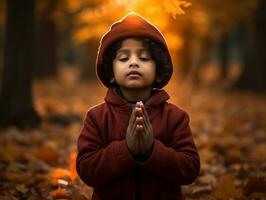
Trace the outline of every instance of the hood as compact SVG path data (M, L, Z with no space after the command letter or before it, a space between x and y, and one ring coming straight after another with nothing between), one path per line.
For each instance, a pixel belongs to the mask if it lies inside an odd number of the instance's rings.
M156 27L139 15L131 13L126 16L120 20L114 23L106 34L104 34L101 40L100 45L98 51L96 62L96 72L97 76L103 84L105 86L108 88L111 87L109 82L111 77L108 77L104 70L104 60L107 49L115 43L124 39L131 37L140 37L149 38L154 41L160 45L160 47L164 49L169 59L169 63L164 66L159 66L167 72L167 76L155 87L160 88L165 86L169 81L173 73L173 69L171 57L165 40L162 34Z

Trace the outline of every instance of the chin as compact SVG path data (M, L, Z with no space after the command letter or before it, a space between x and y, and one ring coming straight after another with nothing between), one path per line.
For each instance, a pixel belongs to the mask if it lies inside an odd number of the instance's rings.
M129 85L125 85L124 88L131 89L143 89L148 87L150 86L139 84L127 84Z
M118 85L120 85L120 87L127 89L144 89L148 88L152 86L153 82L149 83L150 82L143 82L139 80L132 80L128 81L120 81L122 82L117 81Z

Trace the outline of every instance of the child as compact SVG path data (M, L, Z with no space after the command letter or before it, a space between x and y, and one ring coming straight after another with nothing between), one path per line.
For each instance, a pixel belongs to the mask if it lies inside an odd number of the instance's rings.
M189 125L188 114L176 106L167 102L169 96L162 88L167 84L172 74L172 63L166 43L161 33L150 23L138 15L130 14L121 20L113 24L110 29L103 37L99 48L96 66L98 77L108 90L105 98L105 102L90 109L87 114L78 141L77 171L81 179L88 185L94 188L92 200L157 200L161 199L174 200L182 198L181 185L192 183L198 175L200 166L198 153L193 141Z

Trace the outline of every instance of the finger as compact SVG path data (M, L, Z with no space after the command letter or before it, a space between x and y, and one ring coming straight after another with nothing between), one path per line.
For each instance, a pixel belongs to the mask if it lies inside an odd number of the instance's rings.
M137 101L136 106L138 114L138 116L142 116L143 114L142 109L142 105L143 105L142 101L138 102Z
M144 121L143 117L136 117L136 123L139 125L143 125L143 119Z
M129 124L128 128L127 133L131 135L134 135L134 132L136 128L136 123L137 125L136 120L135 120L133 121L131 122L133 123Z
M147 125L144 121L143 131L143 135L146 137L149 133L149 130Z
M153 135L153 129L151 124L149 120L149 118L148 120L145 116L143 122L144 129L143 133L146 137L150 137L148 136Z
M144 115L143 118L143 125L146 130L148 130L150 125L149 119Z
M143 126L142 125L138 125L137 123L136 127L136 131L138 135L142 135L141 134L143 130Z
M132 130L131 128L133 135L135 135L136 128L137 124L136 120L135 120L132 125Z
M143 103L141 103L141 106L143 115L147 117L148 119L149 117L147 111Z
M129 124L133 124L135 117L136 112L134 108L133 107L131 114L129 122Z
M141 107L142 101L138 101L140 102L136 102L136 107Z
M143 125L148 127L149 123L149 120L144 114L143 119Z
M140 107L135 107L136 116L142 116L143 115L142 112L142 108Z
M135 137L138 146L138 150L140 150L141 146L142 136L142 131L143 127L140 125L136 125L136 136L135 134L136 138Z
M136 136L138 140L139 144L140 146L141 144L142 139L143 141L143 126L139 125L137 125L136 130Z
M143 117L144 125L147 126L147 129L150 125L150 123L148 114L146 109L144 105L145 104L141 104L141 106L143 113Z
M136 110L133 108L131 113L130 120L133 122L136 116Z

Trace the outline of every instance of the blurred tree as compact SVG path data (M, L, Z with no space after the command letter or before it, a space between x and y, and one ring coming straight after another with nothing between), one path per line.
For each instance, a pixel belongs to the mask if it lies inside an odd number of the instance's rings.
M217 40L217 48L216 48L218 55L217 54L217 59L220 65L220 75L219 77L220 83L225 83L229 81L230 68L232 64L237 63L238 65L242 65L243 63L243 55L245 47L245 43L247 35L246 32L246 23L243 23L243 21L239 21L238 23L234 25L231 29L226 32L219 37L219 40Z
M78 12L74 20L74 25L75 23L73 34L73 41L80 49L78 57L78 62L81 69L81 79L83 80L88 79L92 79L96 78L95 69L95 65L97 54L99 44L101 36L107 31L112 22L116 21L118 17L116 16L120 16L122 17L121 13L117 13L117 6L114 2L92 1L88 2L84 1L85 2L80 3L80 9L75 9L83 12Z
M81 79L96 78L95 71L95 61L97 53L98 41L95 44L95 38L91 37L91 32L87 30L85 25L84 25L83 21L80 21L80 16L84 13L101 5L102 1L90 0L83 0L85 1L77 0L57 0L58 2L55 21L57 25L61 39L59 42L59 56L61 64L65 66L73 66L77 65L81 70ZM76 36L77 29L81 30L80 32L82 36L80 38L80 35ZM97 27L94 28L97 30ZM83 38L87 38L84 40Z
M227 76L227 71L229 63L229 53L230 43L230 39L228 34L224 34L224 35L220 37L219 45L219 54L220 68L220 79L222 80L226 78Z
M72 41L71 37L72 37L73 28L73 24L74 14L66 12L65 5L65 0L58 0L59 2L57 7L56 16L57 16L55 19L57 27L58 35L58 47L57 51L58 55L58 68L61 66L75 66L77 58L78 52L78 50Z
M39 77L43 77L52 76L56 75L58 59L57 54L57 43L58 45L57 26L55 16L56 11L58 2L58 0L38 0L36 3L37 16L36 36L35 59L35 63L34 74Z
M180 18L176 19L175 26L180 28L179 29L176 34L181 34L183 41L182 48L178 52L180 78L197 86L200 82L200 76L199 76L201 68L210 60L210 52L212 49L213 38L209 31L209 16L206 11L206 8L202 5L200 3L196 4L193 3L192 9L186 14L184 18Z
M184 50L180 51L184 54L179 58L187 65L182 65L181 68L186 72L182 78L187 80L186 81L191 83L195 86L196 85L197 87L201 80L200 79L200 71L202 67L204 67L209 60L210 58L210 53L212 46L212 41L210 36L207 32L206 28L203 28L198 30L194 30L193 22L192 24L188 23L187 28L184 30L190 30L183 33L184 44L183 48ZM201 24L206 27L206 17L201 13L202 20ZM194 25L197 26L197 24Z
M183 1L175 0L177 1L169 0L162 1L158 0L154 1L148 0L135 0L137 1L124 0L94 1L96 0L88 1L83 1L77 0L72 3L69 2L69 10L73 12L73 10L78 11L75 20L75 26L73 39L74 43L81 46L84 51L85 58L80 59L80 63L82 71L81 78L88 78L95 77L95 60L97 53L97 49L101 37L109 28L112 23L120 19L130 12L135 11L156 25L164 34L167 39L168 45L171 51L173 52L180 47L180 38L175 34L176 32L171 23L177 14L184 14L182 7L186 7L190 6L190 3ZM80 57L84 57L81 54Z
M5 0L0 0L0 81L2 76L3 60L3 49L4 47L3 48L4 38L4 19L5 15L4 17L5 5ZM0 84L0 89L1 87L1 82Z
M80 45L83 50L83 56L80 57L80 63L82 72L81 75L81 79L91 79L96 78L95 66L97 54L97 52L99 44L99 40L95 39L97 38L93 38Z
M228 76L229 67L232 63L233 48L237 48L238 54L242 54L243 49L243 37L245 37L245 30L243 33L243 24L247 24L258 4L258 0L237 0L233 1L211 0L203 0L201 1L194 1L192 9L186 14L185 19L177 18L175 25L176 27L183 24L187 24L178 32L182 34L183 41L183 45L179 55L180 63L180 72L185 75L189 75L191 81L198 85L200 80L198 75L201 71L202 67L210 62L217 63L220 68L220 79L225 80Z
M183 40L182 47L177 53L178 53L179 60L178 58L178 64L179 68L178 73L179 78L184 79L188 76L190 70L191 62L192 45L192 39L194 34L193 28L190 24L190 21L186 21L188 25L184 26L182 30L180 32L182 33L180 33ZM186 20L190 20L190 18L186 18ZM178 26L177 24L176 26Z
M5 0L0 0L0 25L2 26L4 22L4 17L5 17L4 13L5 5Z
M237 81L235 86L238 88L247 89L266 92L266 60L265 58L266 52L266 0L260 0L255 14L253 26L249 33L247 40L246 52L244 57L245 67L243 72L239 80Z
M7 14L4 56L4 65L1 94L0 97L0 125L5 126L14 125L23 128L39 126L40 119L35 110L33 105L31 87L31 82L32 78L34 46L33 42L34 34L34 10L35 0L7 0Z

